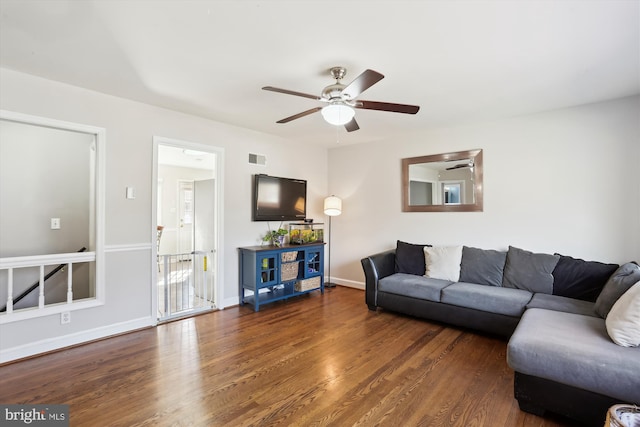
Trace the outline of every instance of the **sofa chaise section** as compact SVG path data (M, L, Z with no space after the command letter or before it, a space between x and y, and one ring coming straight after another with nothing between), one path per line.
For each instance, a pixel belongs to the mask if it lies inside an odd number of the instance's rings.
M527 309L509 341L507 349L507 360L510 367L515 371L514 394L523 410L541 415L547 410L562 414L578 420L587 425L602 426L607 409L615 403L640 403L640 347L623 347L615 344L608 335L603 318L536 308Z

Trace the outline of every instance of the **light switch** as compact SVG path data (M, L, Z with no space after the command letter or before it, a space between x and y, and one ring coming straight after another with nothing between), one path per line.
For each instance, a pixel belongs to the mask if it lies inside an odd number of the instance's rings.
M56 230L61 228L61 223L60 218L51 218L50 222L51 226L50 227L52 230Z
M135 191L134 187L126 187L126 198L129 199L135 199Z

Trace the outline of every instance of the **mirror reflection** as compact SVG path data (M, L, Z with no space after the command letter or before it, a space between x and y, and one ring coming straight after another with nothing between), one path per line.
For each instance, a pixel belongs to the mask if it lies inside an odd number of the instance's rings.
M482 211L482 150L473 150L402 159L403 205L403 211L407 212L452 211Z

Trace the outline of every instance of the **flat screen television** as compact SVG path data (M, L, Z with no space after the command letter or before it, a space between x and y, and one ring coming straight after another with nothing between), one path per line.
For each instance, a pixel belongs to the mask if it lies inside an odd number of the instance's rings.
M307 184L306 180L294 179L270 176L262 174L256 174L254 179L253 210L253 221L279 221L302 220L306 218L306 190Z

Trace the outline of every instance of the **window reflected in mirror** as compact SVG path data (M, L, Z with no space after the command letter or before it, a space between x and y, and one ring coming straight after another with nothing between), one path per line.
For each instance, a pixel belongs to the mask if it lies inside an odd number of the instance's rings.
M410 212L483 211L483 203L482 180L483 174L482 149L408 158L402 159L403 211Z

